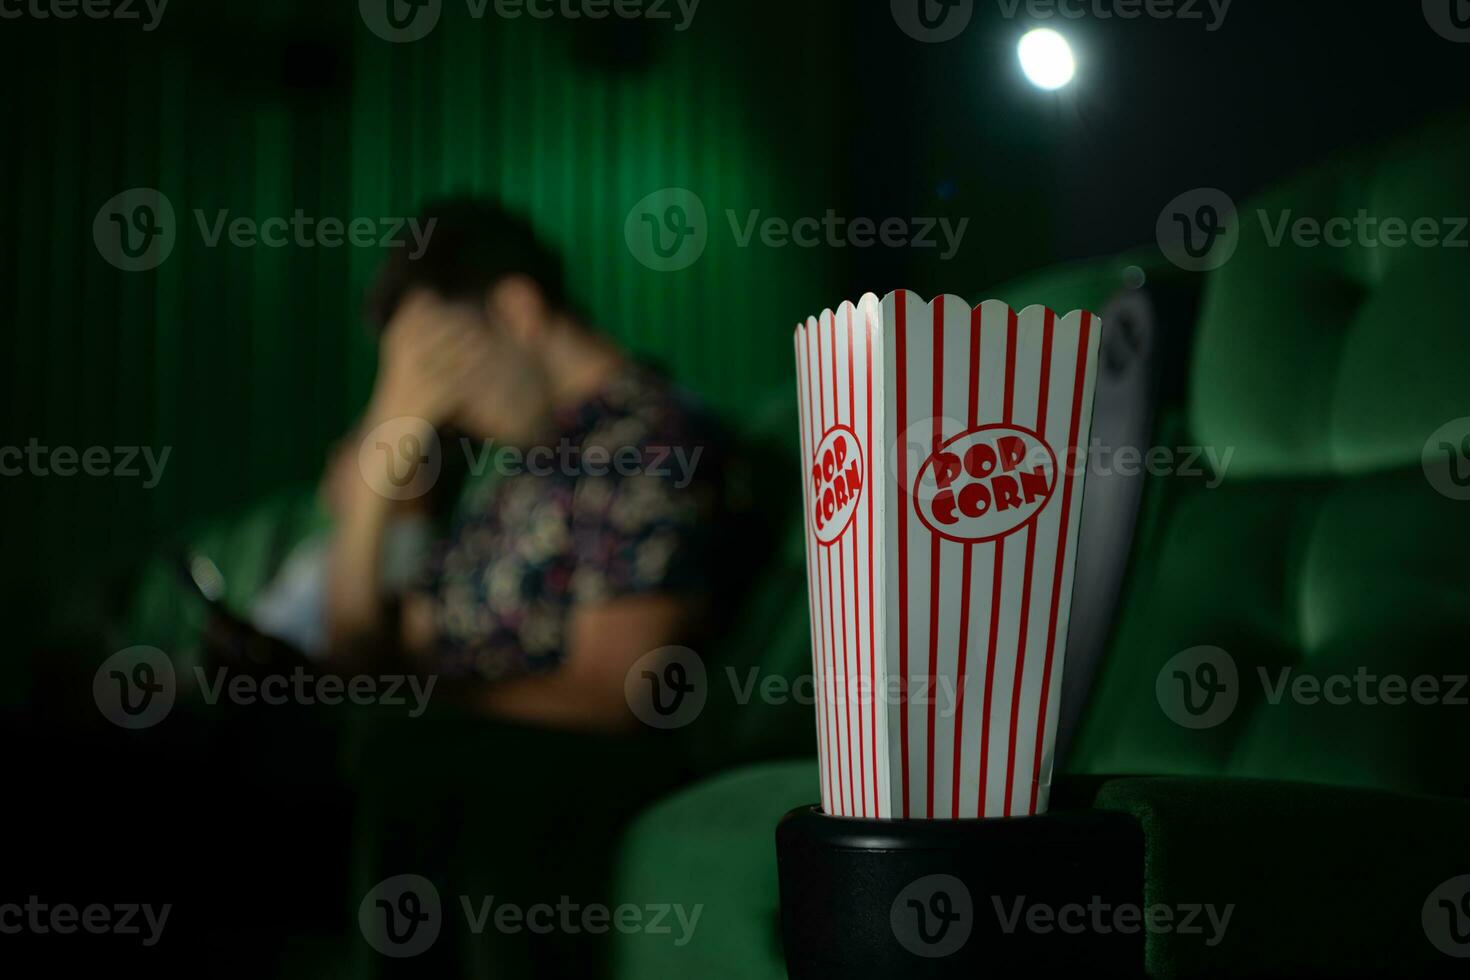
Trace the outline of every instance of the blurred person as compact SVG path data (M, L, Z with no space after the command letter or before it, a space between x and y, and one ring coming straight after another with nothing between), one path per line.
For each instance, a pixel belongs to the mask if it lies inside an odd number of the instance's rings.
M378 441L357 456L362 478L346 481L331 539L325 610L331 664L345 671L393 661L453 682L475 711L503 719L584 730L619 731L635 723L624 695L624 679L635 662L651 651L690 640L710 609L721 504L720 453L711 444L713 430L687 397L594 329L566 303L561 262L520 219L491 204L461 199L427 209L422 226L434 228L420 258L392 249L368 297L368 318L382 331L378 375L361 427ZM443 455L510 445L525 464L461 508L418 581L406 589L385 588L382 573L402 473L400 447L410 452L436 443Z

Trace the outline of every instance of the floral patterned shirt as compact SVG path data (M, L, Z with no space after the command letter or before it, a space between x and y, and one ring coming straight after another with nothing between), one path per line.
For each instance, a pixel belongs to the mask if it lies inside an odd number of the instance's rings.
M490 680L550 671L563 660L567 620L574 606L645 593L702 593L709 587L713 524L719 507L718 452L686 399L650 370L633 365L621 371L592 398L556 419L554 438L537 447L500 454L497 471L505 475L480 494L470 493L429 565L423 590L430 596L438 638L438 668L449 675L475 674Z

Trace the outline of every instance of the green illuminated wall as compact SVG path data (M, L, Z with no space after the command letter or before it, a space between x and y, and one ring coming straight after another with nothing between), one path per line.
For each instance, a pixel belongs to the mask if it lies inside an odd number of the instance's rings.
M154 32L115 23L8 21L0 43L15 90L4 102L1 218L9 232L1 266L4 445L173 447L162 483L153 491L126 477L7 477L4 570L13 601L56 592L64 574L118 574L181 528L239 510L275 490L314 479L328 443L347 426L370 388L375 351L358 314L359 296L378 258L368 249L205 247L193 211L249 216L402 217L429 195L466 189L494 195L525 211L567 253L573 294L605 329L667 365L676 377L735 414L758 393L788 387L791 323L840 295L831 250L737 248L724 209L791 215L797 200L838 202L821 159L839 145L831 73L802 57L815 35L834 25L789 14L779 28L727 5L703 5L688 31L672 25L475 20L451 0L433 35L413 44L389 44L367 31L351 2L304 14L288 3L170 8ZM658 188L678 185L696 191L709 211L710 245L698 263L679 273L657 273L637 263L623 242L624 219L634 202ZM156 187L170 198L178 217L178 244L155 271L124 274L104 261L92 241L92 219L107 198L134 185Z

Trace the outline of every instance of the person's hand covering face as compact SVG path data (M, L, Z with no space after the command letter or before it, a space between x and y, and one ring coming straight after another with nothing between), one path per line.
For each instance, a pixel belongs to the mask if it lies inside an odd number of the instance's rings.
M407 296L383 333L379 369L370 415L379 420L403 417L421 418L435 426L452 425L476 437L524 441L541 430L547 411L547 389L543 370L531 352L485 319L479 309L469 304L447 302L430 292L421 289Z

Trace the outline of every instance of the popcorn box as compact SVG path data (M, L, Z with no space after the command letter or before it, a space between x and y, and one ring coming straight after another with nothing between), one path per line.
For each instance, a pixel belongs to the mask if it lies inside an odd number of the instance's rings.
M950 294L928 301L901 289L881 299L871 294L808 319L795 333L804 487L807 563L823 811L841 817L954 819L1038 814L1047 809L1101 328L1100 318L1083 310L1061 315L1038 305L1018 312L993 299L974 307Z

